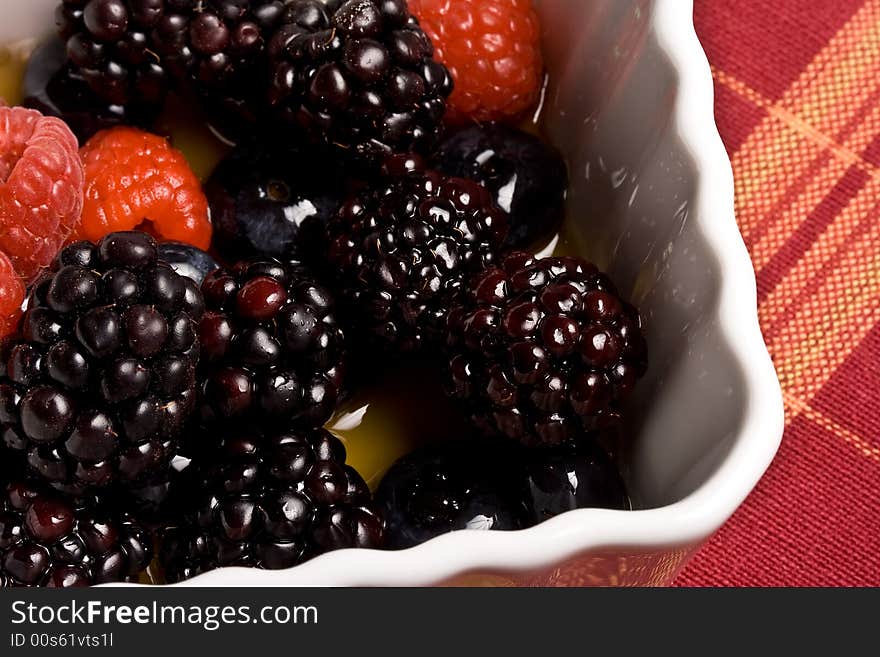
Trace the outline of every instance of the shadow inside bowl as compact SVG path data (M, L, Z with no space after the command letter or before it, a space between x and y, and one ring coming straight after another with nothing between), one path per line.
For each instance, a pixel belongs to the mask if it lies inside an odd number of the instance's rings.
M742 371L717 322L721 270L699 226L712 218L694 216L696 187L700 175L672 120L679 87L674 68L649 30L652 2L620 3L613 0L595 0L587 24L573 20L578 8L568 0L540 0L551 80L542 122L547 134L566 156L571 176L567 227L558 249L586 256L608 271L624 295L639 305L645 320L650 362L649 371L627 408L636 439L623 461L637 508L656 508L681 500L705 482L729 453L745 412L745 383ZM744 318L755 309L743 308Z

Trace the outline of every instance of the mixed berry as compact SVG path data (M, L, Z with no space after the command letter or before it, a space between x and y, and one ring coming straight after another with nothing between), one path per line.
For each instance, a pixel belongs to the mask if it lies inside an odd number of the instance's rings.
M641 316L599 269L581 258L534 256L561 230L569 181L564 157L522 119L537 112L545 79L538 16L528 0L62 0L56 11L57 36L35 48L23 79L24 107L0 106L0 586L79 586L110 582L177 582L226 565L279 570L341 548L402 549L454 530L518 530L582 507L631 508L615 447L607 437L627 432L627 399L647 367ZM402 382L414 393L452 400L446 412L463 424L457 436L412 436L409 442L375 432L368 441L354 430L370 411L371 381L394 377L401 363L418 364L419 375ZM228 151L204 182L162 128L167 107L195 107ZM355 455L367 452L385 465L366 472ZM399 417L430 411L427 397Z

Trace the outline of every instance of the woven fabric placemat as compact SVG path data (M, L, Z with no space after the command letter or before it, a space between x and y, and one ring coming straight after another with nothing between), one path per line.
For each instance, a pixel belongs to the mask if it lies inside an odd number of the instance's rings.
M737 219L757 272L760 323L782 385L786 411L786 431L779 454L756 490L723 529L697 554L676 580L677 585L794 586L880 585L880 0L695 0L695 22L716 78L716 119L734 165Z

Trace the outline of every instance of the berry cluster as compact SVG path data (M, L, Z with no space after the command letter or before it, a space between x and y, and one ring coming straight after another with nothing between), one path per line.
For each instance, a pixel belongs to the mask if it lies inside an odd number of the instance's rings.
M514 253L506 257L500 267L487 269L475 278L457 306L448 315L448 334L451 353L450 367L453 395L463 401L476 423L490 433L501 433L529 445L562 443L599 426L608 425L618 412L618 402L628 394L645 371L645 348L638 311L620 299L611 281L594 266L578 258L536 258L524 253Z
M149 532L129 517L92 501L76 504L31 482L15 481L7 485L0 496L0 587L25 586L74 587L114 582L135 582L151 560L153 546Z
M432 44L408 10L405 0L349 0L333 11L327 11L334 3L303 0L291 2L285 13L284 25L273 38L269 49L274 62L270 99L280 116L326 142L340 145L360 157L373 158L407 150L424 150L433 138L446 107L446 98L452 90L452 81L445 67L434 60Z
M610 453L609 431L620 427L627 397L646 368L641 316L595 266L577 257L538 257L517 250L542 246L560 229L569 181L563 155L539 137L508 124L535 105L543 76L537 16L528 0L64 0L55 14L61 39L38 48L29 65L24 90L32 109L0 108L0 586L72 586L143 580L178 582L226 565L280 570L340 548L404 548L459 529L521 529L578 507L630 508L626 489ZM410 452L390 468L373 495L334 431L359 420L342 405L373 374L401 359L426 363L425 376L445 383L450 416L461 420L462 439ZM181 151L159 134L167 91L203 106L210 126L232 148L203 185Z
M32 471L61 491L75 495L121 482L136 488L164 470L176 452L176 441L195 402L195 371L199 350L196 323L202 312L201 296L193 282L180 276L158 258L155 240L142 233L115 233L98 243L76 242L63 249L48 272L31 289L28 309L21 319L19 336L3 345L0 367L0 418L5 446L24 454Z
M39 108L77 109L86 104L105 117L144 116L160 104L171 82L179 92L192 96L206 108L216 127L233 138L247 132L240 124L254 125L267 118L289 123L293 130L305 130L313 139L343 147L361 159L403 150L424 149L435 139L453 84L447 69L433 58L434 48L403 0L185 0L62 0L57 12L57 29L66 45L68 63L51 62L53 72L42 77L56 80L51 97L36 98ZM76 85L83 80L95 100L84 102Z
M345 463L346 453L341 442L325 430L267 431L255 430L227 434L210 459L184 471L172 494L180 499L183 512L164 535L159 557L167 578L172 583L221 566L247 566L275 569L292 567L313 556L329 550L354 547L375 548L383 545L384 523L370 500L370 492L360 475Z
M232 270L218 269L208 275L202 286L208 310L200 322L199 333L204 352L201 395L202 417L211 424L258 418L262 423L281 422L317 427L324 424L333 413L343 380L346 353L343 332L335 318L333 296L306 269L297 264L282 265L279 261L243 261Z
M338 287L356 316L354 320L382 343L406 350L421 348L426 341L434 343L443 332L445 315L466 278L493 263L507 232L506 215L495 206L485 188L470 180L445 177L436 172L426 171L418 158L397 157L386 163L387 181L383 187L353 197L344 204L328 229L328 262L338 274Z

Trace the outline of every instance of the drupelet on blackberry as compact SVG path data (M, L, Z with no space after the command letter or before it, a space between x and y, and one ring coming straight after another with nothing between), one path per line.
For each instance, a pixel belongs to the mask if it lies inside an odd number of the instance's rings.
M425 169L419 157L394 156L385 165L387 179L378 187L349 199L329 226L328 263L337 276L339 292L356 327L387 347L409 351L440 342L445 331L445 318L454 298L469 277L497 262L498 250L506 237L507 217L493 202L487 190L472 181L449 177Z
M180 511L163 536L159 553L166 580L176 582L222 566L246 566L267 569L279 569L291 567L319 554L339 548L378 548L383 546L384 522L372 502L370 492L360 475L346 463L346 450L339 440L323 429L267 431L259 427L237 431L225 430L216 450L193 461L172 484L169 502Z
M15 480L0 491L0 588L18 586L73 587L115 582L137 581L139 575L149 564L152 554L152 538L148 532L129 517L120 514L93 500L82 501L78 504L32 481Z
M554 444L577 438L592 429L615 423L619 415L619 402L626 397L646 369L646 349L638 310L621 299L611 281L591 264L579 258L566 257L537 259L525 253L515 253L474 279L448 316L450 391L486 433L506 435L527 445Z
M333 296L306 268L297 263L284 264L271 258L238 262L231 270L220 269L208 275L202 286L207 309L198 327L203 354L200 396L201 417L208 425L256 419L264 423L320 427L332 416L343 381L346 358L344 333L336 320Z
M155 240L142 232L111 233L97 244L77 241L61 251L49 271L33 285L17 336L4 344L0 356L0 424L5 447L23 454L32 473L61 491L75 496L116 483L131 491L165 476L183 427L195 404L195 372L199 351L196 322L204 307L197 285L179 275L158 258Z
M269 47L272 69L270 100L275 115L326 143L342 147L357 160L371 161L391 153L426 150L434 143L452 86L452 78L444 66L433 59L433 46L410 12L404 0L292 0L286 6L282 25L273 37Z
M162 18L166 3L176 0L62 0L56 11L56 23L59 34L66 41L68 58L93 91L101 98L110 103L128 108L158 106L164 98L169 84L164 64L151 44L151 34Z

